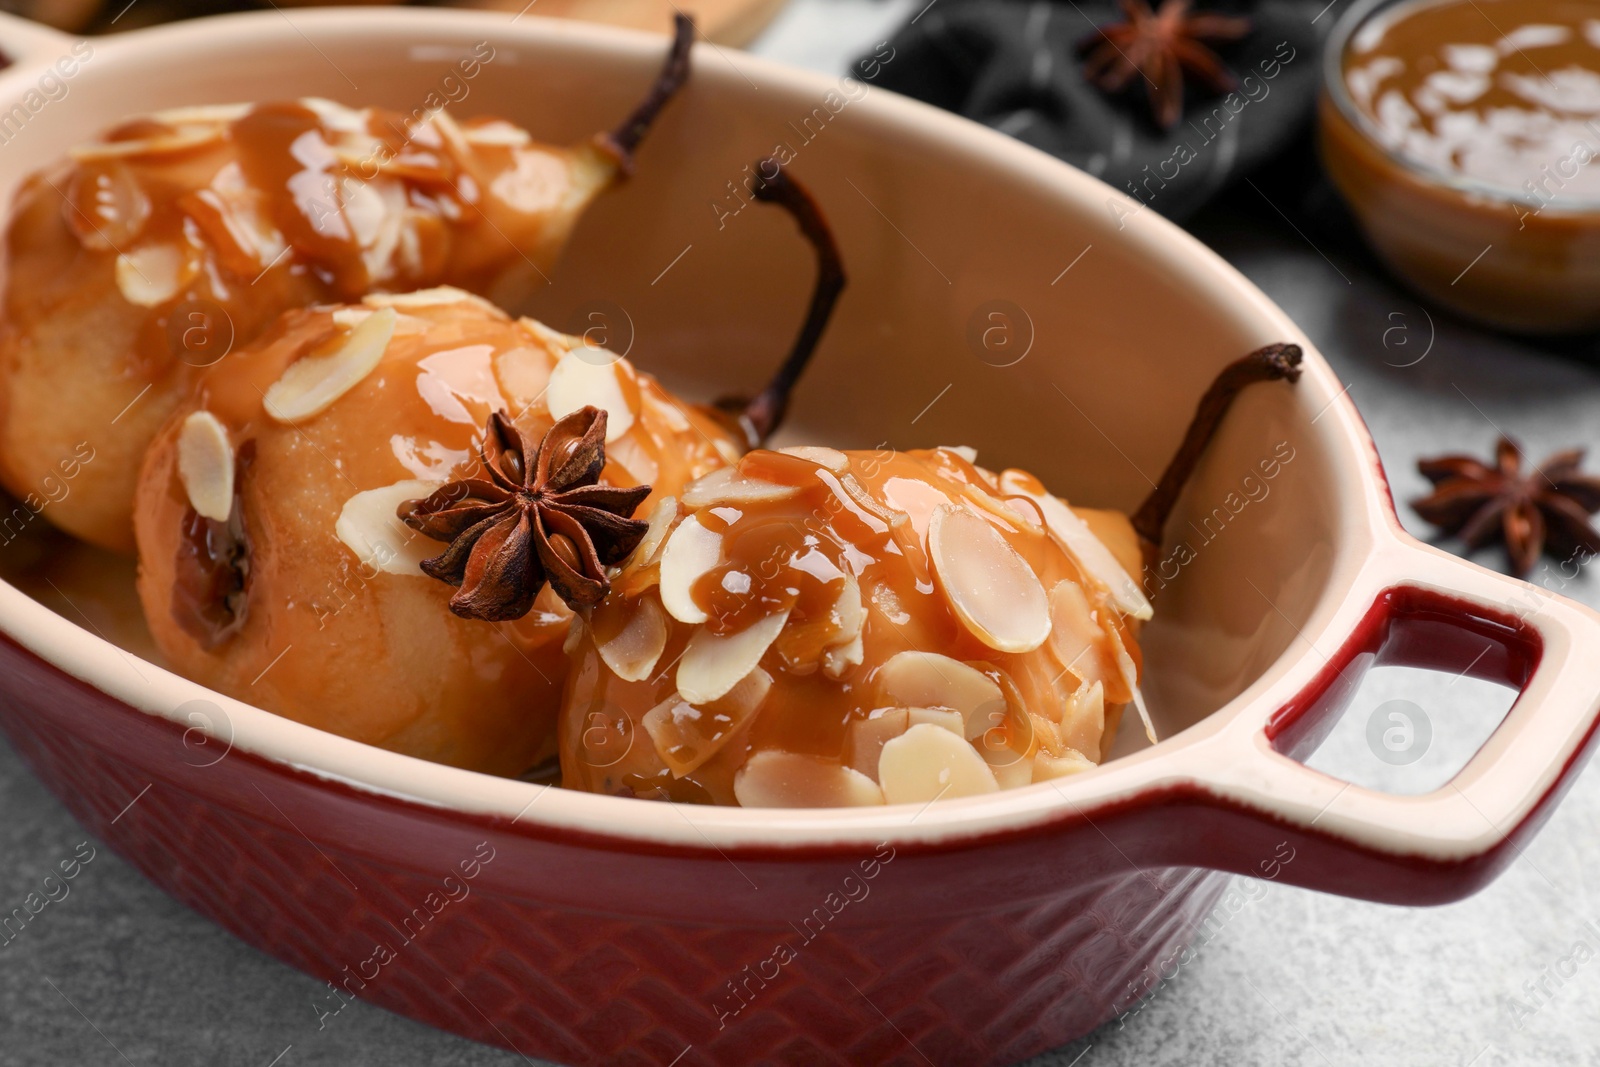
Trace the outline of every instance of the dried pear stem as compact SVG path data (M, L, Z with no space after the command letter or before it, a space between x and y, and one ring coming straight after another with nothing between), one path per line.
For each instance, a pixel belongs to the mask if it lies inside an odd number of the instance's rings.
M1158 483L1132 517L1131 523L1141 542L1148 566L1160 552L1165 526L1180 494L1217 431L1224 416L1239 393L1252 384L1259 382L1283 380L1293 383L1299 380L1302 351L1296 344L1278 343L1263 347L1228 365L1216 378L1201 399L1184 438Z
M837 244L823 214L806 188L784 171L776 159L770 157L757 163L754 169L760 180L752 192L757 199L780 206L794 218L801 232L814 249L817 257L817 277L808 311L788 355L764 389L748 402L733 398L718 401L720 409L735 411L751 448L759 447L775 432L786 414L791 392L812 357L847 280Z
M696 31L692 18L680 12L674 16L674 34L672 46L664 64L647 94L632 113L612 131L599 135L598 141L616 158L622 174L631 174L634 168L634 154L660 112L687 80L690 70L690 55Z

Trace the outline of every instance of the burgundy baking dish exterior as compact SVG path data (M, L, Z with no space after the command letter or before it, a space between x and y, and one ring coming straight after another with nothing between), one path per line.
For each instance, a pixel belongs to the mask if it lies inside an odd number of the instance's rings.
M1129 507L1172 447L1203 385L1225 361L1270 340L1307 347L1300 385L1263 387L1235 408L1177 514L1193 551L1159 579L1158 617L1145 634L1147 692L1164 740L1074 778L930 806L814 811L707 809L581 794L432 765L321 733L190 684L0 582L0 725L40 777L86 826L168 892L251 944L327 982L326 1012L355 996L467 1037L568 1064L1011 1063L1060 1045L1130 1007L1178 962L1232 873L1404 905L1454 901L1492 880L1549 813L1591 748L1600 704L1600 615L1415 542L1400 529L1378 459L1341 382L1284 315L1209 250L1091 178L994 133L872 88L867 70L849 84L701 48L693 83L650 139L633 183L596 206L533 312L555 321L599 297L627 309L639 344L630 358L694 396L740 375L745 353L795 316L809 267L779 219L736 210L740 169L783 138L838 229L853 279L787 435L847 446L971 443L1000 464L1026 464L1075 502ZM31 117L0 153L0 187L127 113L163 107L305 94L409 108L458 52L487 39L496 52L460 109L505 115L549 139L576 139L623 110L659 59L660 41L639 34L501 15L393 9L236 15L97 40L63 93L30 110L25 97L71 42L13 18L0 22L0 43L18 62L0 77L0 112L19 100ZM1367 667L1396 662L1499 680L1521 691L1502 725L1455 780L1428 796L1393 797L1335 780L1301 765ZM1000 299L1027 324L1024 357L1002 366L968 347L968 323ZM1234 509L1243 477L1271 488Z

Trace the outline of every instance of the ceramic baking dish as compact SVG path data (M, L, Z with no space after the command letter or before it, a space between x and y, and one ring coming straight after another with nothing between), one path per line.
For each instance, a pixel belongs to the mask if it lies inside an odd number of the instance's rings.
M1417 543L1400 530L1373 446L1334 373L1281 311L1196 240L1086 175L993 132L886 92L700 47L691 84L647 142L636 178L590 211L550 284L531 295L528 309L561 326L598 300L627 313L631 360L692 397L750 386L780 350L804 303L811 266L787 219L738 206L743 166L783 144L831 217L852 279L786 436L848 447L973 444L988 466L1027 465L1073 502L1131 508L1174 446L1202 388L1224 363L1268 341L1307 346L1301 383L1257 388L1235 408L1184 499L1173 530L1192 550L1168 569L1146 639L1146 684L1162 741L1071 779L916 809L718 810L581 794L433 765L340 739L210 692L138 657L138 627L116 607L132 567L114 567L53 612L12 585L0 585L0 721L15 746L82 823L170 893L253 945L329 982L325 1011L357 996L477 1040L568 1063L1012 1062L1061 1044L1135 1003L1147 969L1168 968L1233 873L1406 905L1455 900L1491 880L1549 812L1590 747L1600 695L1600 620L1592 612ZM155 108L312 94L411 110L477 41L494 48L458 111L504 115L549 140L577 140L623 113L659 62L660 39L532 17L405 9L268 12L196 21L100 40L64 74L71 41L7 18L0 42L17 60L0 78L0 189L124 115ZM1385 796L1329 778L1297 763L1372 663L1405 663L1495 679L1521 689L1502 726L1453 782L1425 797ZM980 340L998 307L1017 342L1002 361ZM23 586L59 546L21 566L15 545L0 551Z

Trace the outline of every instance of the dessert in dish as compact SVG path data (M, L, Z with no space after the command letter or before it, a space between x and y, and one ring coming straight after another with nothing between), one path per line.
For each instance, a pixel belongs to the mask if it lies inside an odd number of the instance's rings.
M542 433L574 398L603 399L614 412L608 482L627 487L651 479L675 487L728 461L714 444L725 437L713 419L677 401L625 362L591 364L581 343L507 314L460 290L437 289L339 307L289 312L259 340L205 371L150 446L139 482L135 510L141 597L153 637L175 669L208 686L337 733L436 760L500 773L519 774L547 754L564 670L561 649L571 612L551 593L514 623L469 623L445 610L450 590L423 576L417 564L443 547L405 528L395 517L397 504L426 496L474 460L489 412L509 411L528 432Z
M76 536L116 551L131 551L133 487L145 448L204 366L252 340L284 311L383 291L403 292L449 283L509 304L520 300L551 264L584 206L629 169L634 148L687 73L692 26L683 18L662 74L638 109L611 132L570 148L540 144L510 122L484 118L458 122L443 109L417 117L317 100L177 109L126 122L26 181L14 202L6 238L7 274L0 348L0 483L21 497L72 463L78 490L49 509L50 520Z
M631 552L647 525L628 516L705 475L737 459L748 443L733 420L680 400L625 360L528 319L516 320L480 298L457 289L438 288L286 313L258 340L203 371L148 449L135 498L140 594L152 636L170 662L188 677L291 718L407 754L499 774L520 775L554 752L555 723L567 662L563 647L574 612L597 604L607 587L605 570ZM547 497L567 489L567 508L546 509L540 522L465 529L515 506L515 489L533 478ZM821 330L810 318L780 374L803 365ZM775 425L771 389L743 425ZM588 571L587 578L551 556L553 542ZM523 440L551 444L538 458ZM587 557L570 556L576 541L591 547ZM778 184L808 201L785 174Z
M1152 742L1155 732L1140 697L1139 627L1153 612L1137 578L1159 543L1167 513L1235 394L1254 380L1297 379L1300 354L1293 346L1270 346L1230 366L1205 396L1182 449L1138 514L1072 508L1023 470L987 471L964 447L905 452L843 452L821 446L755 451L689 485L677 500L662 497L641 544L615 577L613 594L574 623L573 657L559 724L564 785L589 791L700 803L766 807L814 807L914 803L993 792L1086 771L1104 759L1124 708L1133 703Z
M300 722L409 755L499 775L558 775L566 787L612 795L741 806L829 806L919 802L991 792L1078 773L1102 762L1129 704L1155 740L1140 693L1140 628L1154 610L1140 583L1174 501L1234 396L1251 382L1297 378L1299 349L1272 345L1230 365L1205 396L1178 457L1136 515L1070 506L1024 470L989 471L967 447L844 453L823 442L767 450L846 282L840 255L817 204L774 158L754 165L752 195L787 211L817 255L811 304L786 356L760 393L703 407L678 398L622 357L496 307L524 266L550 261L581 205L624 168L631 148L684 75L683 26L658 87L616 134L570 152L541 148L507 124L436 116L391 144L375 116L319 101L178 112L127 126L76 159L69 192L44 177L24 189L12 235L13 264L59 260L59 295L11 325L0 373L8 437L0 458L15 479L29 426L15 411L42 386L41 369L89 328L60 322L70 307L114 324L71 370L100 361L110 382L144 381L155 399L117 429L97 470L112 482L137 458L130 504L97 482L92 502L51 516L85 540L117 548L126 521L139 554L138 594L155 646L186 677ZM156 347L192 304L206 301L238 327L238 342L204 360ZM113 395L100 386L58 433L76 433ZM540 203L482 191L525 181L549 194ZM381 155L374 177L351 176L349 154ZM331 216L313 209L325 181L337 196ZM12 301L47 282L13 280ZM468 208L501 240L487 243Z

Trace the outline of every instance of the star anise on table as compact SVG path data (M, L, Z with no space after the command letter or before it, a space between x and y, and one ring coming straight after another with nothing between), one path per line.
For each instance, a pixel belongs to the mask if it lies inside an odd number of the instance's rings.
M406 501L396 512L403 523L432 539L449 543L444 553L420 563L423 573L460 588L451 598L450 610L459 617L502 622L526 615L546 583L574 610L599 603L611 588L605 569L625 559L643 538L649 523L630 517L651 491L649 485L621 488L596 484L605 465L606 411L587 406L559 420L530 454L513 423L498 411L489 417L480 454L483 477L467 477L448 483L423 500Z
M1569 449L1552 454L1533 470L1524 473L1522 448L1513 439L1500 437L1493 467L1465 454L1418 460L1418 470L1435 485L1432 493L1411 503L1419 515L1448 534L1458 534L1469 548L1476 548L1499 535L1505 542L1513 573L1522 577L1531 571L1546 546L1565 558L1600 554L1600 535L1589 519L1600 507L1600 478L1580 471L1584 449Z
M1182 114L1185 75L1216 95L1234 90L1238 84L1232 72L1206 44L1233 41L1248 35L1252 27L1248 18L1205 13L1189 14L1190 0L1164 0L1154 12L1145 0L1119 0L1126 21L1101 27L1079 44L1080 51L1088 53L1083 71L1087 80L1109 94L1123 91L1136 76L1144 80L1153 118L1163 131L1173 127Z

